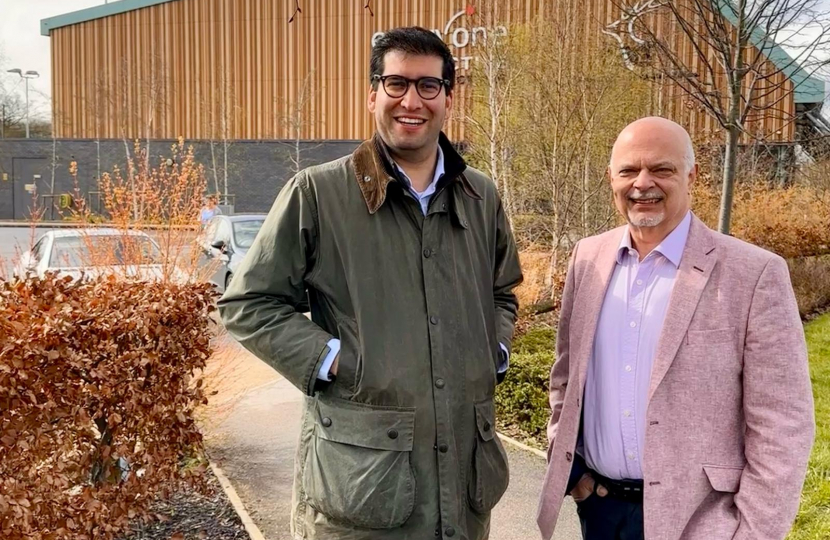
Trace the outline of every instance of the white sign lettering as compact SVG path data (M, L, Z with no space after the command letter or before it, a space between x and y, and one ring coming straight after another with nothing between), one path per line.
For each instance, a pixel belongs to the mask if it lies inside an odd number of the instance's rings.
M452 49L457 71L464 71L469 69L472 61L476 59L472 52L465 49L486 43L490 31L496 38L508 35L507 27L499 25L489 29L483 26L469 27L463 24L462 16L472 17L475 13L475 6L468 5L465 9L459 11L452 16L442 29L431 29L435 34L447 43ZM372 35L371 46L375 46L379 38L383 36L385 32L377 32Z

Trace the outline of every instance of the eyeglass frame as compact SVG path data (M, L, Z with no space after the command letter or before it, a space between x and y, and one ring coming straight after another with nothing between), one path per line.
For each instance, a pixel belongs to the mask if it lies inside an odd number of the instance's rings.
M416 79L410 79L400 75L395 74L385 75L376 75L378 74L372 76L372 82L379 82L385 93L390 97L394 99L398 99L402 98L407 94L412 83L415 83L416 92L420 98L429 101L437 98L441 92L440 88L434 97L428 98L423 96L419 90L418 83L423 80L431 80L438 81L442 88L449 94L451 81L437 77L423 77ZM392 77L400 78L405 81L407 85L403 93L399 96L394 96L389 93L385 86L385 81Z

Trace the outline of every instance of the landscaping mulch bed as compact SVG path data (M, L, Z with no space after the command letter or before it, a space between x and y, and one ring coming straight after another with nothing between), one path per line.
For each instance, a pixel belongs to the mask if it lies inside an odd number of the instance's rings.
M156 502L150 511L158 518L145 522L138 521L132 527L131 531L118 540L251 540L241 521L212 471L208 468L204 474L209 488L207 496L188 489L175 493L169 500Z

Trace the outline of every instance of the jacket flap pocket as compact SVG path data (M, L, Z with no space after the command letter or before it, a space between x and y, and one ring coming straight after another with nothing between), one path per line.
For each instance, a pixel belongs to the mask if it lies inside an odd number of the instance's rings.
M718 492L737 493L739 489L740 481L743 470L742 468L722 467L718 466L704 465L703 469L713 489Z
M495 411L493 399L488 399L488 400L475 405L475 410L477 427L479 434L484 441L488 441L493 439L495 432Z
M689 330L686 337L687 343L691 345L706 345L722 343L729 343L734 342L736 332L736 328L732 327L708 330Z
M317 400L315 434L324 440L360 447L403 452L412 450L414 436L415 408L391 408L374 406L337 399Z

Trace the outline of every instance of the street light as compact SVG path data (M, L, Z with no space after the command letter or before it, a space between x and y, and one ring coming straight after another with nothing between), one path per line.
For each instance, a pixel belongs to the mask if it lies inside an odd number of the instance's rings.
M38 78L39 74L37 71L29 70L24 73L21 69L17 68L8 70L8 72L18 74L21 78L25 80L25 90L26 112L26 119L25 123L26 131L26 136L27 140L30 136L29 129L29 106L28 87L29 85L28 80L34 78Z

